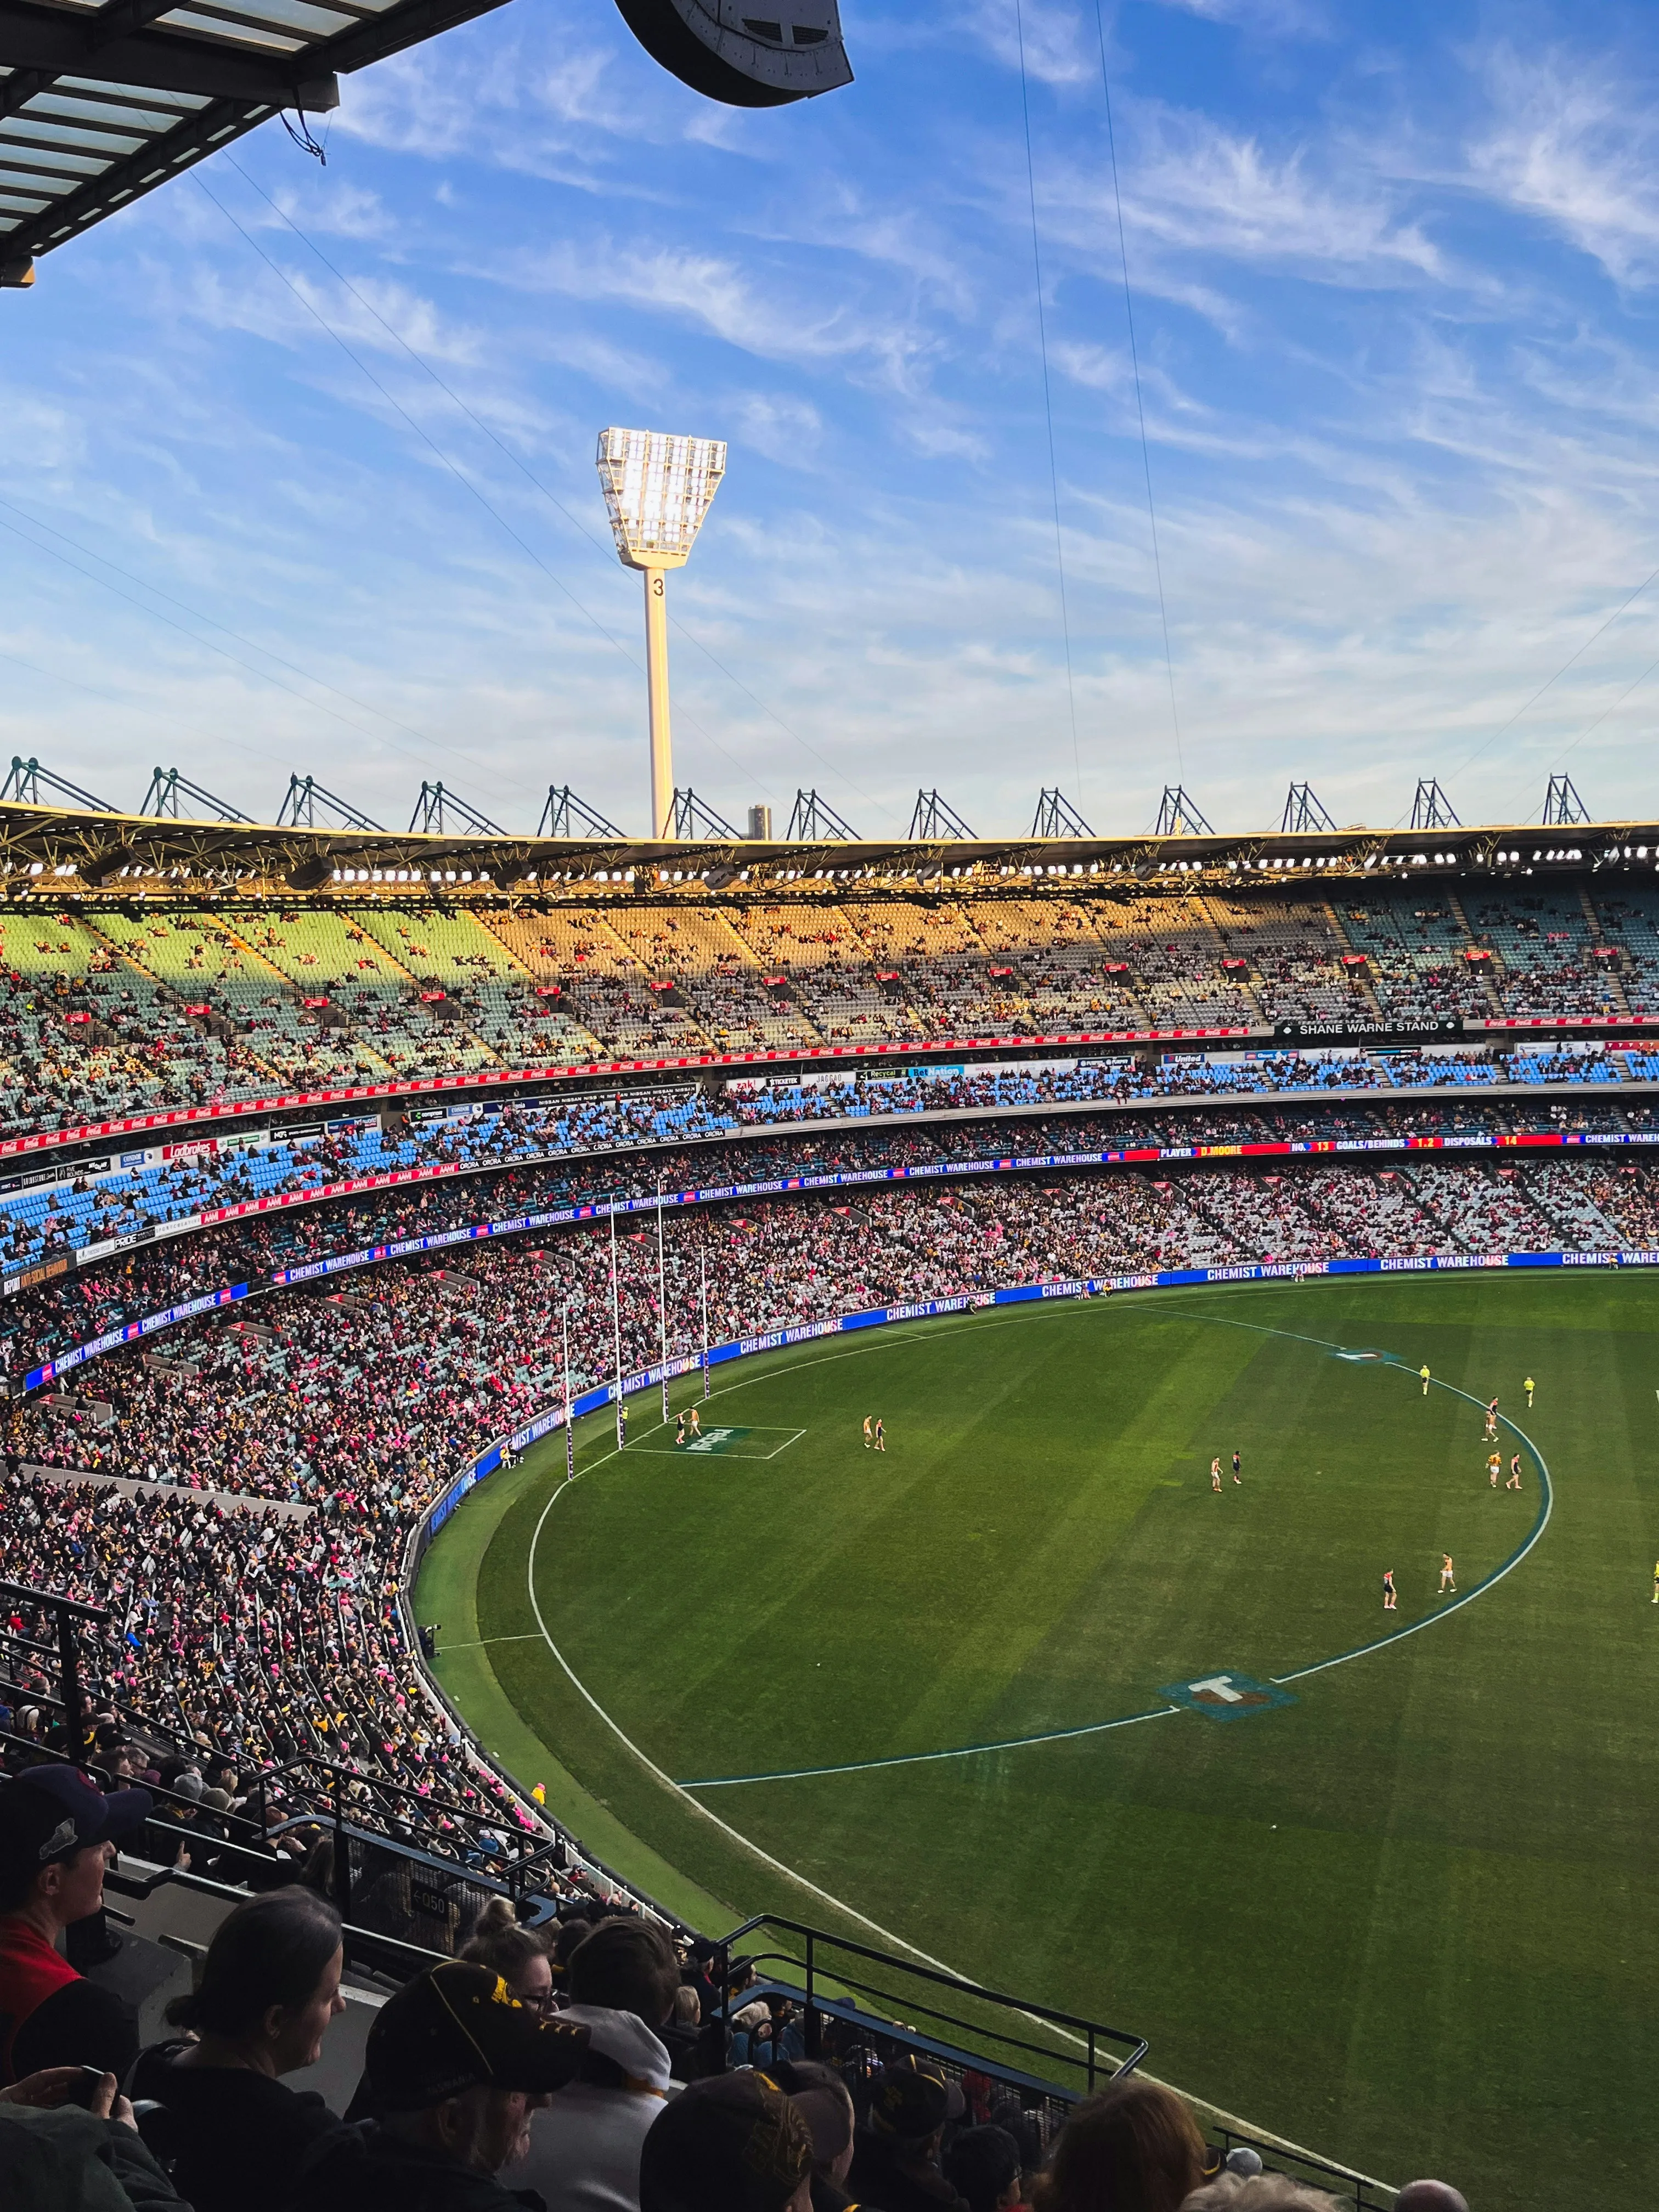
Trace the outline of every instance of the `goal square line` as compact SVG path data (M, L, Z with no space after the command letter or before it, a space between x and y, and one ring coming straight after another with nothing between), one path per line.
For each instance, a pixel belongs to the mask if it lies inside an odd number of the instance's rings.
M716 1456L729 1456L759 1462L775 1460L807 1432L804 1427L790 1430L763 1425L749 1426L720 1424L708 1426L700 1436L679 1445L660 1430L653 1432L653 1440L629 1446L630 1449L693 1461ZM776 1437L782 1440L767 1448L762 1440Z

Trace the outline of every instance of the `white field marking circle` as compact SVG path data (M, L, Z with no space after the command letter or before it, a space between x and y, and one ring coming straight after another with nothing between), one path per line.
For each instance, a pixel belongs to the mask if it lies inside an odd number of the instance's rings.
M659 1786L771 1871L887 1942L936 1970L955 1975L957 1970L845 1902L784 1863L708 1808L664 1771L629 1736L577 1675L549 1631L535 1589L535 1559L543 1529L565 1490L621 1455L614 1446L579 1472L555 1487L538 1519L528 1551L526 1567L526 1592L543 1640L564 1675L594 1714ZM1287 2153L1326 2165L1393 2195L1395 2186L1346 2167L1265 2128L1247 2121L1195 2094L1184 2090L1178 2093L1218 2124L1273 2146ZM930 1340L935 1336L956 1332L975 1322L967 1321L930 1324L925 1338L908 1330L876 1338L870 1343L790 1363L787 1367L771 1366L726 1385L710 1396L727 1395L755 1381L849 1358L882 1346ZM1061 2040L1084 2048L1083 2039L1048 2022L1035 2021ZM1006 1328L1031 1317L1023 1315L1000 1321L977 1322L980 1327ZM1050 1313L1073 1310L1069 1303L1038 1308ZM1304 1338L1328 1349L1340 1349L1322 1340ZM1293 1337L1295 1332L1266 1331ZM1273 1287L1304 1287L1297 1284Z
M687 1780L678 1786L689 1790L748 1786L767 1782L812 1778L981 1756L1109 1732L1146 1720L1178 1714L1182 1707L1168 1705L1098 1723L1031 1734L1023 1737L815 1767ZM1553 1489L1547 1462L1533 1440L1505 1415L1501 1420L1530 1450L1541 1475L1540 1510L1525 1541L1497 1570L1433 1613L1352 1650L1269 1680L1281 1686L1376 1652L1438 1623L1483 1596L1528 1557L1544 1533L1553 1515ZM1348 1348L1304 1334L1212 1315L1202 1317L1258 1334L1312 1345L1347 1359ZM1386 1365L1416 1378L1416 1372L1390 1356L1369 1352L1360 1356L1365 1363ZM1434 1385L1484 1410L1483 1401L1453 1385L1437 1381Z
M621 1455L614 1446L575 1476L556 1485L538 1520L527 1557L527 1591L542 1638L562 1672L585 1702L656 1784L765 1867L887 1943L939 1972L957 1977L957 1970L800 1875L698 1802L637 1746L578 1677L548 1631L534 1589L535 1558L541 1532L563 1492ZM1178 2093L1219 2126L1340 2172L1394 2195L1395 2187L1348 2168L1184 2089ZM1086 2048L1085 2038L1024 2012L1020 2016L1079 2050ZM1143 2078L1158 2081L1142 2067Z

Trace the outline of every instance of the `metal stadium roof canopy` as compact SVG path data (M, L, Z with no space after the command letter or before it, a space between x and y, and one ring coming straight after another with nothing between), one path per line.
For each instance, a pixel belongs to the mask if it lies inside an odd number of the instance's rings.
M1035 887L1171 890L1254 887L1271 892L1343 883L1464 876L1491 880L1593 868L1659 871L1659 823L1461 827L1452 830L1368 830L1206 836L783 842L712 836L685 843L619 836L559 837L494 834L473 825L400 832L362 824L327 830L101 811L88 807L0 803L0 893L52 897L259 895L549 896L580 885L621 896L677 888L690 895L744 888L824 897L891 889L945 895L1018 881Z
M29 283L33 260L286 107L319 114L338 105L337 77L501 5L498 0L0 0L0 285Z
M0 289L31 284L36 259L286 108L317 115L338 106L337 78L503 5L503 0L0 0ZM624 18L653 55L696 90L732 105L779 104L825 91L850 80L834 0L792 0L783 21L737 20L729 0L620 0Z

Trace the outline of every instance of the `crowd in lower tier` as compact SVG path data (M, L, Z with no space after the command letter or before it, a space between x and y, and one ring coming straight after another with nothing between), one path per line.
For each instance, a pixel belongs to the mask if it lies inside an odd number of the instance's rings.
M500 1911L454 1958L410 1972L380 2004L366 2039L362 2075L344 2112L290 2079L320 2061L343 2008L344 1929L334 1905L303 1882L245 1898L217 1923L191 1990L167 2005L167 2033L141 2049L136 2018L112 1990L80 1972L64 1954L100 1913L106 1859L147 1833L155 1808L144 1788L100 1789L67 1766L33 1765L0 1784L0 2175L11 2202L151 2212L1336 2212L1336 2200L1246 2148L1212 2146L1180 2094L1130 2071L1052 2120L1053 2102L975 2068L831 2018L811 2059L793 2006L778 1991L745 2005L755 1969L635 1916L591 1911L534 1933ZM1425 2179L1399 2193L1395 2212L1468 2212L1455 2188Z

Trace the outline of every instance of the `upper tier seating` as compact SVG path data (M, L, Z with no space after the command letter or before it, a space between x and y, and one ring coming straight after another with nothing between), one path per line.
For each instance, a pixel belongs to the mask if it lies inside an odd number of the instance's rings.
M582 895L540 908L336 901L201 908L157 900L74 914L32 906L0 912L0 1134L68 1126L178 1106L523 1068L945 1040L1181 1030L1374 1031L1379 1025L1435 1028L1449 1019L1659 1018L1659 892L1504 884L1463 892L1392 878L1344 886L1334 902L1285 889L1211 893L1127 892L763 900L736 887L718 899Z

